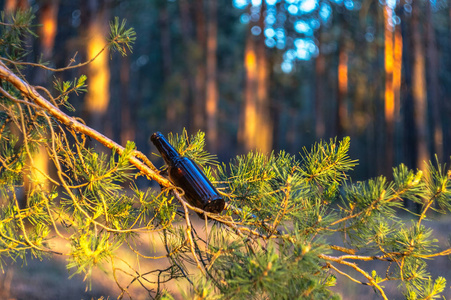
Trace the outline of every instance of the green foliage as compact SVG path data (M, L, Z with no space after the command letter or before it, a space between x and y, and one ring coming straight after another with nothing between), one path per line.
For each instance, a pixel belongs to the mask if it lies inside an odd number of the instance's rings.
M329 186L331 182L338 183L346 179L346 172L352 170L356 165L357 160L351 160L348 155L348 151L350 146L350 138L346 137L337 144L336 140L331 140L328 144L322 141L316 145L314 145L310 151L303 149L303 165L300 169L301 173L315 183L324 186Z
M407 300L428 299L438 299L443 298L439 295L446 287L446 281L443 277L439 277L433 282L430 276L425 283L417 284L412 284L408 286L408 290L405 296Z
M54 100L59 102L59 105L64 105L68 110L73 111L75 110L72 105L68 102L69 96L72 92L76 94L81 93L87 92L87 87L86 83L87 75L81 75L78 79L76 78L72 81L62 81L59 79L55 78L54 82L54 86L55 90L59 93L59 96L54 99Z
M208 153L205 149L205 133L200 131L199 131L194 135L189 136L185 128L181 134L176 134L168 133L168 140L182 156L188 157L194 160L198 164L202 166L207 165L217 165L216 155Z
M118 17L115 17L113 22L110 22L110 37L108 38L109 46L110 50L117 51L124 57L127 53L127 48L131 53L132 49L132 45L136 39L136 34L133 28L126 28L126 21L125 19L120 22Z
M24 48L25 40L26 35L36 36L36 34L31 30L33 21L35 16L31 8L25 11L18 10L10 14L5 14L2 10L1 15L1 24L0 28L1 32L0 47L0 55L12 60L21 60L27 53Z
M430 161L428 168L428 175L425 180L426 192L424 198L432 200L436 202L441 212L451 211L451 206L450 202L451 196L451 171L446 169L446 165L441 165L436 157L437 162L435 167Z
M79 273L87 274L85 278L91 274L92 268L99 265L106 260L107 260L113 255L113 251L117 248L118 244L113 245L110 241L110 235L107 233L100 234L100 236L91 232L87 233L72 239L71 247L72 247L69 261L67 267L76 269L72 276Z
M264 245L259 244L249 245L244 241L220 244L216 244L212 247L218 251L222 251L226 254L221 256L215 261L214 270L223 281L221 290L226 299L306 299L310 298L321 299L338 299L326 288L333 284L324 276L318 254L329 252L323 245L300 240L295 243L290 243L278 245L272 241ZM329 284L324 284L324 279Z

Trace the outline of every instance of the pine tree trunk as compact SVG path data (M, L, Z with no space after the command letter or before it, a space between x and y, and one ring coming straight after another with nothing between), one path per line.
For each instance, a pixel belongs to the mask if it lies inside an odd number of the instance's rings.
M40 23L43 25L40 28L40 32L41 46L43 54L43 60L47 60L51 58L54 45L55 38L57 31L57 18L59 5L58 0L47 0L42 2L40 10Z
M130 98L129 90L130 82L130 62L128 57L122 57L120 65L120 91L121 95L120 102L120 116L121 120L120 133L121 144L125 147L127 141L135 141L135 132L136 128L135 124L135 118L131 115L135 114L132 111L134 107Z
M385 168L384 172L386 176L389 176L394 163L394 122L395 102L393 81L394 65L393 32L394 28L390 24L389 20L391 20L393 11L388 5L383 8L384 20L384 47L385 85L385 104L384 108L385 122L385 133L386 137L385 142L385 161L384 159Z
M416 148L417 152L416 157L416 167L424 170L426 167L425 162L429 161L430 156L429 153L427 141L427 95L426 90L425 55L419 20L419 5L417 1L412 1L412 15L411 19L412 39L413 64L412 71L412 92L414 108L414 114L415 128L411 128L416 132Z
M428 67L427 69L429 82L428 85L428 95L432 107L433 139L434 151L440 161L443 159L443 142L442 119L440 111L442 104L441 102L438 73L439 75L439 69L438 55L435 32L433 25L432 14L432 10L430 0L426 2L427 11L427 62Z
M170 23L167 5L167 1L161 1L161 6L159 12L159 23L161 30L161 34L160 39L162 55L163 73L165 79L168 79L172 71L172 64L173 66L171 52L172 47L170 26L169 21Z
M271 152L272 147L272 121L270 115L269 86L268 82L269 76L268 59L266 54L266 50L263 33L257 36L253 36L250 30L253 26L259 26L263 29L264 16L263 18L264 7L261 7L260 14L260 18L258 23L250 23L248 34L246 41L244 63L245 75L244 102L243 113L241 117L241 124L239 134L239 139L243 146L245 151L254 150L256 149L265 153Z
M181 98L180 100L188 111L187 115L192 116L194 112L192 110L194 109L193 104L193 92L195 83L190 69L189 68L189 64L192 60L191 56L188 56L183 67L183 78L180 83L181 89ZM190 48L192 47L192 19L190 13L190 3L186 0L180 0L179 5L181 28L183 46L188 54L192 52ZM178 116L176 111L170 102L166 107L166 114L167 120L173 120L172 124L178 120L181 116ZM192 127L193 119L191 116L184 125L188 128Z
M218 135L217 122L219 94L218 95L217 76L217 0L208 0L208 13L207 36L207 47L206 51L207 56L206 67L207 71L206 82L206 108L207 124L206 129L208 145L212 152L217 152Z
M339 47L338 67L337 96L336 116L335 121L335 131L334 136L342 137L345 129L346 119L348 114L346 100L348 89L348 55L343 41Z
M160 32L160 41L162 57L163 81L166 83L170 81L170 78L173 71L172 46L172 41L170 25L170 18L168 10L168 4L166 0L162 0L158 2L159 4L159 25L161 29ZM177 118L176 111L171 104L175 97L170 97L165 101L166 105L166 117L165 124L177 124ZM182 13L182 10L188 10L183 6L186 1L180 1L180 7L182 17L186 13ZM187 20L181 18L182 24L183 26ZM183 30L184 35L183 42L185 43L187 39ZM186 79L181 82L182 87ZM183 98L179 100L184 100Z
M403 18L401 24L402 39L403 45L403 53L402 58L404 71L403 90L404 92L401 99L402 115L402 119L403 123L401 127L402 129L403 143L402 141L403 162L410 168L414 168L416 163L416 151L415 132L414 109L412 85L412 77L413 73L412 69L413 59L413 54L411 50L412 41L412 29L410 26L410 22L404 13L400 13Z
M39 12L40 12L39 18L42 25L40 28L40 46L42 53L42 61L48 61L52 59L52 54L54 49L55 39L57 33L58 23L58 18L59 0L47 0L42 2ZM50 184L48 180L41 174L49 174L50 170L49 160L49 156L45 148L45 146L41 145L38 152L33 158L34 166L37 170L32 171L32 176L38 178L38 184L43 188L48 189ZM52 80L48 71L39 68L35 70L35 84L50 88Z
M88 92L86 93L84 107L86 113L93 128L104 132L108 129L105 125L106 119L106 114L110 99L109 85L110 81L109 58L109 54L107 48L105 51L86 67L86 71L88 79ZM90 14L86 36L87 40L86 49L87 59L89 60L95 57L107 43L105 37L108 31L108 19L104 1L98 0L96 1L88 1L88 9Z
M21 10L25 10L29 8L28 0L6 0L4 4L4 12L8 14L15 11L16 10L20 9Z
M325 113L324 101L325 95L325 91L326 83L325 85L326 70L326 66L325 57L321 49L321 27L317 32L318 47L319 51L318 55L315 60L315 123L315 131L316 139L323 139L325 136L326 127L324 115Z
M265 39L263 31L265 27L264 20L265 5L263 0L260 14L259 25L262 30L262 33L258 36L256 53L257 57L258 78L257 81L257 119L258 129L255 136L256 140L256 147L264 153L268 153L272 151L273 131L273 125L270 113L270 106L271 106L269 94L269 63L266 50Z
M394 48L393 52L394 57L393 80L394 99L395 103L394 111L395 119L398 119L400 115L400 106L402 71L403 37L402 38L401 26L397 25L394 30Z
M205 110L206 100L206 79L206 62L205 58L206 54L207 40L206 33L204 0L195 0L194 5L196 28L196 37L197 45L196 49L195 66L194 83L192 115L194 130L205 130L205 118L206 114ZM208 0L209 5L214 0Z
M244 83L243 107L239 135L239 140L244 147L245 152L256 148L256 144L254 140L254 137L256 133L257 117L257 106L255 94L257 82L257 61L254 37L249 31L246 40L244 55L245 85Z

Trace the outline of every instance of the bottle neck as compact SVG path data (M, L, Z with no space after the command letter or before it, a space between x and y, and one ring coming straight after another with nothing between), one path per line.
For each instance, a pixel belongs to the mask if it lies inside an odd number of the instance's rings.
M151 140L153 143L157 148L161 154L166 163L166 164L170 165L174 159L180 157L179 153L176 150L166 139L160 132L156 132L151 136Z

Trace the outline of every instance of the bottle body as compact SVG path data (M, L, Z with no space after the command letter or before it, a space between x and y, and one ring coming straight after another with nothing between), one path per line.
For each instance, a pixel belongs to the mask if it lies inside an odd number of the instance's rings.
M185 197L191 205L202 209L209 212L220 213L224 208L224 201L218 192L195 162L188 158L184 157L180 157L174 161L173 166L169 166L168 171L170 180L177 186L183 189L185 193Z
M180 156L164 137L161 133L155 133L151 138L152 142L156 145L162 156L168 166L168 170L169 178L175 186L180 187L185 193L185 198L191 205L209 212L215 213L219 213L224 209L225 201L197 164L189 158Z

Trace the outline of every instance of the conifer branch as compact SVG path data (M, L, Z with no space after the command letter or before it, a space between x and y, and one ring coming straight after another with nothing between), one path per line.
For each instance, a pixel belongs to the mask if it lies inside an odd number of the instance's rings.
M374 280L369 274L359 267L358 268L357 264L348 262L340 258L333 257L328 255L321 254L319 257L327 261L332 261L348 266L352 268L364 276L369 282L368 284L372 285L375 288L379 291L384 300L388 300L388 299L384 291Z
M345 272L340 270L329 262L325 264L327 267L332 269L336 271L338 273L346 277L352 281L362 285L368 285L368 283L366 283L352 277L352 276Z
M96 140L108 148L116 151L120 155L124 152L125 148L93 129L80 122L74 118L69 116L63 112L57 107L52 104L35 90L34 87L25 82L16 75L0 61L0 78L6 80L12 84L27 98L33 100L36 105L43 109L66 126L78 132L88 136ZM147 160L145 164L137 157L143 157L143 153L137 152L132 152L132 154L129 158L130 163L132 164L146 176L154 180L164 187L173 187L171 182L156 172L157 169Z

